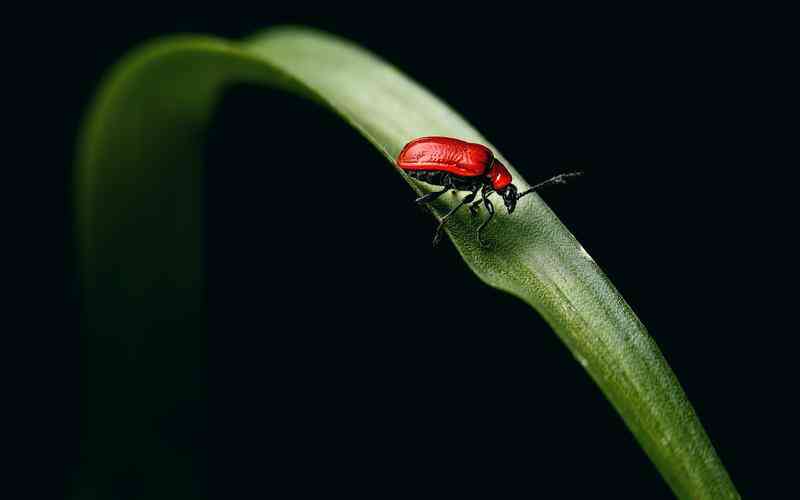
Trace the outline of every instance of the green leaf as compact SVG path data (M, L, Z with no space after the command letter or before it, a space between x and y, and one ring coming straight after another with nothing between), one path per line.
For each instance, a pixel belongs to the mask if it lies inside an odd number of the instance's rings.
M407 140L426 135L446 135L489 145L488 141L453 110L386 62L344 40L305 28L279 28L240 42L197 36L163 39L137 50L120 62L105 81L89 113L80 145L77 164L78 222L89 321L98 331L120 328L119 311L126 311L126 348L134 353L148 328L196 315L203 300L202 209L201 197L203 136L223 87L236 82L258 83L291 91L328 106L383 152L389 166ZM677 380L643 325L594 261L540 198L535 195L522 199L514 215L500 214L487 229L486 238L494 244L483 250L474 236L477 223L463 210L446 230L467 265L483 282L521 298L543 316L606 395L678 497L697 499L739 498L736 491ZM153 290L166 290L174 299L167 305L147 299ZM443 197L435 206L439 216L457 201ZM522 191L529 186L502 155ZM426 187L400 175L419 194Z

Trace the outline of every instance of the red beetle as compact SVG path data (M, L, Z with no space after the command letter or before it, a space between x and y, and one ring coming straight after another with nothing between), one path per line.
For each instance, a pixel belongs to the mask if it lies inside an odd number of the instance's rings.
M564 183L568 177L580 175L580 172L561 174L538 184L519 194L509 171L494 155L490 149L480 144L471 143L454 138L433 136L417 138L405 145L397 159L397 164L407 175L427 183L444 187L444 189L427 194L417 199L415 203L422 204L432 202L449 190L470 191L471 193L441 219L433 240L434 246L439 241L443 227L451 216L464 205L472 203L469 207L471 214L475 216L482 201L490 216L477 228L477 238L482 246L481 232L496 213L489 197L494 192L502 197L509 214L513 212L519 199L548 185ZM481 200L474 201L478 191L481 190Z

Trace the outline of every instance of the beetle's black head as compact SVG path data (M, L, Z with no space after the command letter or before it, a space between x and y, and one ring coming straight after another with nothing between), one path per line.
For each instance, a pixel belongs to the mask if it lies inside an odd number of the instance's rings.
M518 198L517 193L518 192L516 187L514 184L510 184L498 193L502 196L505 205L509 214L513 213L515 209Z

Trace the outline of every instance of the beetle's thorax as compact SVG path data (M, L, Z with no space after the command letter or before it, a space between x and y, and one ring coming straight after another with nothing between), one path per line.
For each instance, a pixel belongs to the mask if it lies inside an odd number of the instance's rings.
M512 176L505 166L498 160L494 159L491 166L485 174L489 179L494 190L499 192L507 187L512 181Z

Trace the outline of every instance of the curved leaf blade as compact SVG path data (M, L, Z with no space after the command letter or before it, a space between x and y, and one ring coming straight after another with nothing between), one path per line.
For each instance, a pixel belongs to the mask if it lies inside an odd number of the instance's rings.
M326 105L357 129L392 162L406 141L425 135L447 135L489 145L488 141L453 110L390 65L345 40L311 30L282 27L240 42L197 36L166 39L139 49L119 64L103 86L88 116L77 163L79 227L88 311L96 329L120 328L116 319L102 311L126 309L133 312L125 334L134 340L155 323L195 314L202 299L203 265L200 191L202 136L221 90L232 82L262 83L295 92ZM612 403L678 497L695 499L739 497L681 387L652 338L591 257L539 197L524 197L513 216L501 215L487 229L486 238L495 243L488 249L480 248L474 234L476 223L464 211L453 218L447 231L466 263L487 284L515 295L536 309L548 322ZM177 298L168 312L147 298L153 288L168 289ZM442 197L435 207L439 216L458 200ZM529 187L505 157L499 156L513 173L521 190ZM418 194L426 187L402 176ZM177 214L183 222L179 225L164 213Z

